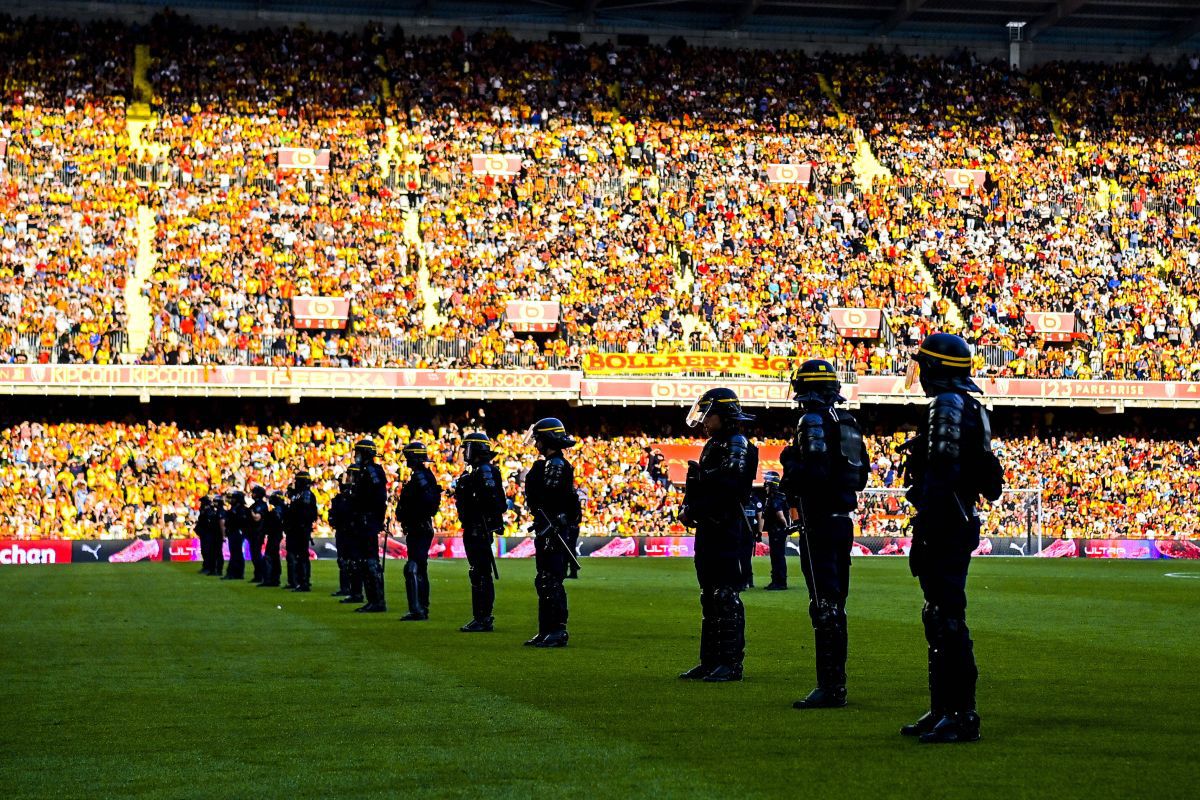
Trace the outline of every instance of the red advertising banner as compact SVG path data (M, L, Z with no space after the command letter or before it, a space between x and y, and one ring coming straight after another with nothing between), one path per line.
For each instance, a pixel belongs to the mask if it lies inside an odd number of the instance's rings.
M318 150L306 148L280 148L277 153L277 167L282 170L316 170L325 171L330 169L330 152L327 148Z
M1075 324L1075 313L1039 312L1026 312L1024 316L1026 321L1033 327L1034 331L1048 342L1063 342L1070 341L1074 338Z
M292 300L294 327L298 329L342 329L346 327L350 312L350 301L346 298L319 296L296 296Z
M478 175L489 175L501 177L514 177L520 173L522 166L522 159L520 155L503 153L490 153L488 154L472 154L471 159L472 173Z
M642 539L642 553L649 557L693 557L695 553L693 536L680 536L676 537L646 537Z
M977 380L986 398L997 400L1035 400L1058 405L1104 405L1106 401L1118 401L1142 405L1154 405L1154 401L1178 401L1187 405L1200 405L1200 383L1180 382L1120 381L1084 381L1000 378ZM858 400L863 403L905 401L909 399L921 400L919 391L905 392L903 376L861 376L856 386Z
M1149 540L1092 539L1080 541L1080 555L1086 558L1125 559L1135 559L1142 560L1159 558L1160 556L1154 542Z
M811 180L812 165L808 163L787 163L783 164L769 164L766 170L768 181L772 183L790 183L809 184Z
M944 169L943 174L946 181L950 187L965 193L984 187L987 175L984 170L972 169Z
M879 338L883 317L882 310L869 308L834 308L829 310L832 321L839 334L845 338Z
M54 540L0 540L0 565L33 565L63 563L70 563L72 559L72 546L70 541Z
M793 392L789 384L785 383L762 381L740 381L722 380L718 377L710 380L680 379L639 380L619 379L583 379L580 384L580 401L593 404L610 404L631 402L652 405L688 405L708 390L718 386L728 387L735 391L744 405L753 406L791 405Z
M555 301L509 301L506 305L506 320L511 329L515 332L552 332L557 328L560 315L560 304Z
M678 443L656 442L650 446L663 454L669 480L674 484L682 485L686 482L687 464L688 460L698 460L703 446L703 441L698 440L690 443ZM755 479L757 483L761 483L764 472L770 470L781 471L779 458L783 445L759 445L759 468Z
M0 365L0 386L27 386L41 391L49 387L93 387L174 390L192 388L211 390L224 389L250 391L269 396L273 390L313 389L335 390L348 395L376 393L416 396L422 391L474 394L484 390L522 394L556 393L574 398L579 384L579 373L566 371L512 370L450 370L209 366L43 365Z

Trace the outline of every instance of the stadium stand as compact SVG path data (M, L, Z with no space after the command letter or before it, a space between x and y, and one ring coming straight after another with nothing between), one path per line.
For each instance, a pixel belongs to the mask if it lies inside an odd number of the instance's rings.
M259 484L271 489L285 489L297 468L310 470L324 511L355 440L364 433L375 437L394 490L402 469L401 447L415 437L427 444L439 482L448 486L461 469L458 443L470 426L465 422L418 429L389 423L369 432L315 423L194 427L173 422L23 422L0 429L0 498L8 512L0 524L0 538L40 538L52 530L56 538L129 538L138 534L166 538L188 534L203 494ZM1178 431L1106 436L1094 431L1054 432L1004 436L997 440L1013 488L1043 488L1043 534L1048 538L1130 537L1199 538L1200 531L1187 501L1200 490L1200 448L1193 432ZM682 494L671 482L658 445L696 443L694 439L605 433L610 424L599 420L575 452L579 484L584 497L585 535L654 536L683 533L674 520ZM507 523L509 535L521 535L523 502L518 479L533 458L519 431L493 435L511 503ZM906 435L870 436L871 488L899 488L900 458L894 450ZM450 499L437 520L439 534L454 535L460 528ZM860 522L871 533L880 532L869 507ZM765 439L762 447L781 446L784 440Z

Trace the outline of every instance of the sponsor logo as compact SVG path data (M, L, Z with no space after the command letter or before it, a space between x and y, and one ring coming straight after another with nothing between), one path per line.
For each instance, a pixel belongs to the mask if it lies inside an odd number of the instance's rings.
M44 547L13 542L0 547L0 564L7 565L44 564L58 563L58 547Z

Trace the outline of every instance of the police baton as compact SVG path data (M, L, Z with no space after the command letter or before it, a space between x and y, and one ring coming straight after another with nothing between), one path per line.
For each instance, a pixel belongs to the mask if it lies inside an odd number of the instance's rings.
M576 570L580 570L581 566L575 555L545 513L539 509L537 513L541 513L548 525L547 529L538 535L548 536L552 535L558 542L562 548L565 555Z

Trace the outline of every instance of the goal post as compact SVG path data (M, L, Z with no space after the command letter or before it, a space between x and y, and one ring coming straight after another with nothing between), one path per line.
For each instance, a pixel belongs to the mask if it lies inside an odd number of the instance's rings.
M978 508L981 521L981 535L992 540L992 555L1037 555L1044 547L1042 492L1035 488L1006 489L996 503L981 502ZM865 537L903 538L911 535L909 525L913 510L905 499L906 489L892 489L868 488L861 492L858 513L858 536Z

